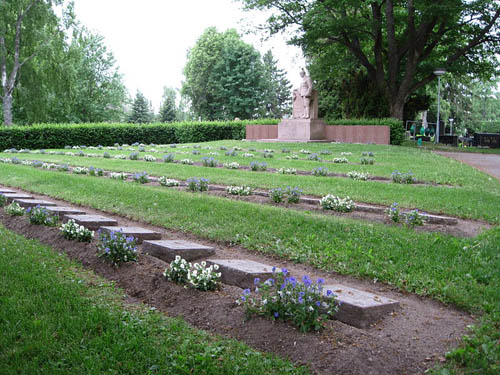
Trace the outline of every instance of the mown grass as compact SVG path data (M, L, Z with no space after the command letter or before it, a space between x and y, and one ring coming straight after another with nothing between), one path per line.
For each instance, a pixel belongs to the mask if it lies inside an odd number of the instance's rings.
M40 154L24 154L17 156L25 159L61 163L87 167L92 166L113 171L139 172L146 171L151 175L182 179L197 177L208 178L211 182L229 185L248 185L255 188L298 187L306 194L321 196L332 194L350 197L357 201L388 205L397 202L401 207L422 209L431 212L448 214L466 218L481 219L493 223L500 223L500 182L479 171L447 158L441 158L443 170L464 169L469 177L462 176L465 185L461 187L450 187L426 185L404 185L371 181L357 181L346 178L335 178L298 175L285 175L274 173L210 168L170 163L157 163L138 161ZM288 167L293 166L294 161L286 160ZM2 155L12 157L12 153ZM369 166L359 170L369 170ZM309 161L305 163L319 163ZM438 157L429 153L433 157Z
M458 365L463 372L494 374L500 359L498 347L500 316L500 227L496 227L474 239L461 239L435 233L419 233L406 228L364 223L348 219L287 210L277 207L263 206L220 198L113 180L71 175L14 165L0 165L0 182L61 198L74 203L86 205L157 225L188 232L211 239L236 244L271 255L309 264L320 269L381 281L405 290L453 304L473 313L484 314L484 321L464 343L463 347L451 354L451 367Z
M80 267L52 249L14 234L0 225L0 342L0 374L234 374L304 374L308 372L303 368L295 368L288 362L259 353L238 342L221 339L191 328L180 319L167 318L161 314L140 306L133 307L124 305L121 300L123 294L109 282Z

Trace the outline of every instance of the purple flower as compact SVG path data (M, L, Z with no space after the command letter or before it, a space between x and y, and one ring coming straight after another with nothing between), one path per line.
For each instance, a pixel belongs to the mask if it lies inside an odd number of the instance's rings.
M333 292L331 290L327 290L327 296L329 297L333 295Z
M303 304L304 302L304 301L303 297L299 296L298 300L299 304Z
M250 295L251 293L250 289L245 289L243 292L244 295Z
M276 268L274 265L272 268L272 272L275 273L276 269Z
M241 296L241 299L243 302L246 301L246 297L245 296Z
M311 282L310 278L306 275L307 276L304 276L302 280L305 286L308 287L310 286L312 282Z
M317 280L317 284L321 285L324 284L325 280L322 278L318 278Z
M260 281L260 278L255 278L254 281L254 285L258 285Z
M320 300L319 302L318 300L316 303L316 307L317 305L319 307L321 304Z
M274 312L274 317L277 318L279 317L279 313L278 312Z
M286 268L282 268L282 272L284 275L285 277L288 273L288 270Z

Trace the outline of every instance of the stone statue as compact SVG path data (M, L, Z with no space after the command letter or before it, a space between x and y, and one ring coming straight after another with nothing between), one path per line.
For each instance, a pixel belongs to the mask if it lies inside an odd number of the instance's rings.
M293 91L293 118L298 118L307 119L311 118L311 104L314 99L313 96L313 85L311 79L302 68L300 75L303 80L299 88Z

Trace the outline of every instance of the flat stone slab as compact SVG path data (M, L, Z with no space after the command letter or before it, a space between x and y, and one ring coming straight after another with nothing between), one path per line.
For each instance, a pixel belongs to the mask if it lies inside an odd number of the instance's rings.
M33 199L33 196L27 194L13 193L8 193L4 194L5 198L6 196L7 202L11 202L16 199Z
M39 206L56 206L56 204L52 202L43 200L33 199L14 199L14 202L16 202L22 207L27 208Z
M450 225L454 225L458 224L458 220L455 218L443 216L429 214L425 213L421 213L422 218L429 223L438 224Z
M383 214L385 213L387 209L383 207L374 206L370 205L362 204L356 204L354 210L358 211L375 213L379 214Z
M4 188L0 188L0 193L4 194L7 193L13 194L17 192L9 189Z
M201 258L205 258L214 254L215 248L183 240L160 240L158 241L144 241L142 248L143 252L168 262L173 261L177 255L186 260L187 261L192 261Z
M85 212L75 208L70 207L50 206L45 206L46 210L51 213L57 215L61 218L62 218L66 215L83 215L87 214Z
M124 235L128 236L132 236L136 239L136 243L140 244L145 240L156 240L161 239L161 233L139 227L133 227L111 226L101 226L101 230L108 233L121 231Z
M359 328L367 328L373 323L379 320L390 313L399 308L399 302L395 300L384 297L368 292L336 284L324 285L323 292L325 298L332 298L327 296L327 291L330 290L336 295L336 299L339 303L339 310L335 315L335 319Z
M314 198L305 197L301 197L300 200L302 203L314 205L319 205L320 201L320 199Z
M63 221L66 222L72 219L78 224L83 226L90 230L96 230L103 226L112 226L117 224L117 221L111 218L106 217L98 215L63 215Z
M243 288L250 288L254 286L254 279L259 278L263 281L273 277L272 266L249 260L232 259L228 260L218 259L210 259L206 261L209 264L215 264L219 265L219 270L221 273L221 281L226 284L233 285Z

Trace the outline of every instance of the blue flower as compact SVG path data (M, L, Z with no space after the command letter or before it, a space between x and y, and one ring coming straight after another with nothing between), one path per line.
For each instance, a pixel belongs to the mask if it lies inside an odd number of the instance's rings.
M277 318L279 317L279 313L278 312L274 312L274 317Z
M272 268L272 272L275 273L276 269L276 268L274 265Z
M318 278L317 280L317 284L321 285L324 284L325 280L322 278Z
M299 296L298 300L299 304L303 304L304 302L303 297Z
M250 289L245 289L243 292L244 295L250 295L251 293Z
M255 278L254 281L254 285L258 285L260 281L260 278Z
M318 301L316 302L316 306L320 307L321 303L322 302Z
M245 296L241 296L241 299L242 301L246 301L246 297Z
M329 297L333 295L333 292L331 290L327 290L327 296Z
M286 268L282 268L282 272L285 277L288 273L288 270Z

